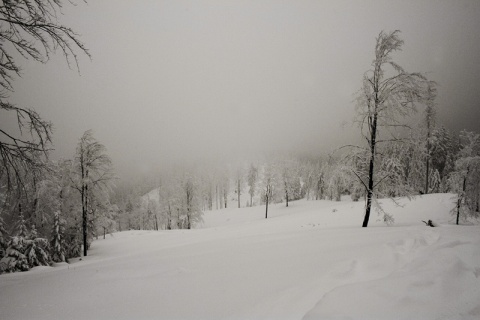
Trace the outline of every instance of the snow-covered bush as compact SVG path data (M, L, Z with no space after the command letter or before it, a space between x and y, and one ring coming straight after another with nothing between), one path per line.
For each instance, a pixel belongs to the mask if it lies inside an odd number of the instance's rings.
M48 250L48 243L47 239L43 238L36 238L34 239L28 239L24 241L25 245L25 255L27 259L30 268L37 266L47 266L51 264L51 259Z
M0 261L0 272L6 272L27 271L31 268L36 266L45 265L45 266L50 265L51 261L48 249L48 241L43 238L37 237L37 233L34 226L29 234L22 214L20 216L17 235L11 238L9 242L4 256Z
M25 251L24 237L14 236L9 241L5 256L0 260L0 272L28 271L29 270L29 266L27 258L23 252Z

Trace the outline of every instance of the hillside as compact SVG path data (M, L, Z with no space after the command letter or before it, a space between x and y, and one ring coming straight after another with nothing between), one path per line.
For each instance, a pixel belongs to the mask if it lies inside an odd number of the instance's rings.
M453 206L451 194L433 194L399 201L404 207L395 207L390 200L383 200L384 207L394 216L396 223L388 228L373 214L370 228L361 228L363 203L320 201L296 201L287 208L280 204L271 207L268 220L264 219L264 207L219 210L205 213L203 224L194 230L148 231L132 231L117 233L105 240L94 241L88 257L69 264L38 268L26 273L0 275L0 308L3 319L334 319L479 319L480 312L480 227L474 224L455 226L450 211ZM440 226L436 228L426 227L420 220L433 219Z

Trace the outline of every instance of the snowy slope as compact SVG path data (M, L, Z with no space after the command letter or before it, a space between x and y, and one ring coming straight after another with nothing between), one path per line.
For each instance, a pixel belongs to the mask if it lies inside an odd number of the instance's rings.
M143 202L147 202L149 200L157 202L159 201L159 188L155 188L141 197L141 198Z
M9 319L480 319L480 226L454 226L450 210L453 206L452 195L436 194L403 201L404 207L395 207L386 199L383 206L394 215L397 224L387 228L372 215L370 228L360 228L363 203L319 201L294 201L289 208L279 205L271 206L268 220L263 219L265 207L221 210L205 213L203 226L195 230L153 231L133 231L118 233L108 239L95 241L88 257L68 265L38 268L26 273L0 275L0 319ZM439 224L438 228L425 227L421 220L432 219Z

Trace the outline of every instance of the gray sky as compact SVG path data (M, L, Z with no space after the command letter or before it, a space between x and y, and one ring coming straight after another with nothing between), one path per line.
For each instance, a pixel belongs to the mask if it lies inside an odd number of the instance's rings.
M106 146L118 169L140 172L174 161L189 159L227 158L274 150L331 150L334 146L351 142L358 130L350 128L342 129L341 123L351 121L354 115L353 94L360 88L362 76L372 63L375 38L381 30L390 31L400 29L405 45L395 60L409 71L426 72L429 78L438 82L438 121L453 130L478 130L480 118L480 1L260 1L138 1L102 0L65 7L61 21L78 32L93 56L92 62L85 57L80 58L81 75L67 67L60 55L45 65L22 61L23 77L14 82L15 91L11 100L19 105L33 107L45 118L54 123L55 157L72 157L78 140L85 130L93 128L95 137Z

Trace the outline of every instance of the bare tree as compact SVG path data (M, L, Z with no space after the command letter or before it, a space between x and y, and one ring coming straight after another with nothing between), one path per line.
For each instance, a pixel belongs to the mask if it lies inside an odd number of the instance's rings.
M287 208L289 204L289 199L291 199L291 174L289 164L287 164L287 161L283 161L281 167L281 175L284 193L284 194L286 205Z
M270 202L271 202L275 192L275 188L277 183L276 168L274 168L273 164L266 164L264 168L264 170L262 180L262 191L266 206L265 217L266 220L268 217L268 206Z
M288 157L290 158L285 158L279 161L278 165L279 173L279 177L281 180L282 187L284 195L286 206L287 207L289 206L289 202L300 199L303 195L301 189L300 170L301 172L300 165L296 159Z
M235 192L237 195L237 203L239 209L241 206L241 198L243 186L243 168L239 167L236 172L235 175L235 183L236 185Z
M176 176L172 175L166 175L162 177L162 182L159 188L159 196L160 210L164 219L165 223L165 229L170 230L179 225L179 221L174 221L179 216L183 201L183 193L181 181Z
M181 181L181 187L183 192L181 210L184 217L183 228L190 229L197 223L202 221L202 217L203 213L200 209L199 205L198 192L198 185L195 180L195 177L185 172Z
M431 147L432 133L434 129L435 123L435 118L436 114L434 100L436 96L436 88L430 84L428 87L428 95L426 103L425 115L426 137L426 148L425 153L426 151L425 163L426 167L425 178L425 189L424 193L428 195L430 187L429 184L430 173L431 157Z
M13 83L15 76L20 76L21 69L17 61L18 57L29 59L43 63L47 62L52 54L58 49L62 52L68 64L75 63L78 69L77 50L90 56L88 51L75 32L70 28L59 24L57 18L62 6L62 0L26 0L22 1L2 1L0 6L0 112L5 116L14 114L18 125L18 130L10 131L4 128L0 128L0 159L1 163L0 180L6 181L6 190L9 194L13 189L20 190L24 188L23 173L41 168L44 164L39 157L47 155L51 141L52 126L50 122L43 120L35 110L14 105L8 102L8 92L14 91Z
M191 229L192 223L191 218L192 214L192 210L194 198L194 188L193 183L191 179L187 179L184 183L183 185L185 194L185 206L186 212L187 226L186 224L187 229Z
M251 163L248 173L248 179L247 177L248 182L250 198L250 207L254 206L253 205L253 196L255 195L257 178L258 178L258 169L252 164Z
M366 140L368 145L368 177L357 176L365 188L367 196L365 214L362 226L367 228L376 187L386 176L376 178L375 164L378 153L378 145L383 142L393 142L399 140L395 133L401 128L408 128L402 121L405 117L415 112L417 102L424 102L428 94L428 86L434 86L434 82L429 82L421 73L408 73L402 67L392 60L391 54L400 50L404 42L399 37L400 30L389 33L381 32L376 40L375 55L372 65L372 69L366 72L363 79L363 86L359 93L357 101L357 120L363 136Z
M100 143L93 137L91 129L84 133L79 142L77 147L75 161L76 177L74 177L74 185L81 195L82 207L82 224L83 236L84 256L87 256L88 216L88 210L92 205L91 203L96 192L101 192L105 190L104 188L108 187L113 178L113 172L110 158L106 153L106 147Z
M228 198L230 182L229 175L228 173L225 169L220 175L218 184L220 189L220 208L227 208L228 204Z

